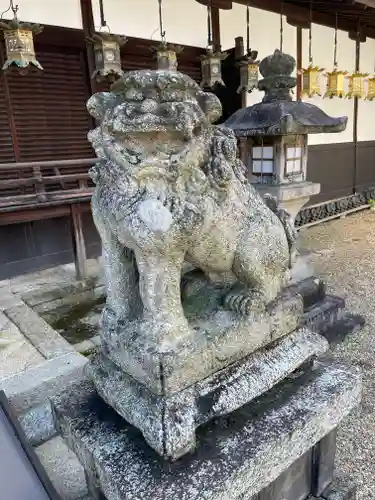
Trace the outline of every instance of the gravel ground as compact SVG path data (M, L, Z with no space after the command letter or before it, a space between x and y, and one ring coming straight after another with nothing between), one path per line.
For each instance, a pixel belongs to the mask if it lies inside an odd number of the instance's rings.
M357 214L301 230L301 247L312 251L312 261L316 274L326 280L329 291L346 299L347 308L350 312L361 314L367 322L364 329L346 338L343 343L333 348L332 354L337 360L361 367L363 374L363 393L361 405L343 423L339 432L337 460L337 471L338 479L349 479L356 483L358 488L357 500L375 500L375 362L374 358L375 344L374 334L375 328L375 212L370 209Z

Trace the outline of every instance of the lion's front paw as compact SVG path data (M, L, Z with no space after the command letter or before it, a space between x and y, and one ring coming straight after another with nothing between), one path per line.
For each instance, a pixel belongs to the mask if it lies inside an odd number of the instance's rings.
M264 295L258 292L252 291L246 291L232 290L225 296L224 301L224 306L229 309L243 316L247 316L254 312L264 311L266 306L266 301Z

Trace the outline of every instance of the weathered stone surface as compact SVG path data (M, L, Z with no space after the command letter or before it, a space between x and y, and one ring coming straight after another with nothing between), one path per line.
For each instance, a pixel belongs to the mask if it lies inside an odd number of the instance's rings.
M103 351L115 364L155 393L167 395L180 391L241 358L295 330L302 321L303 313L303 302L300 295L286 290L280 299L269 304L265 312L255 312L247 316L240 316L232 311L226 311L214 305L212 312L205 308L202 315L189 316L194 336L188 339L178 337L178 326L176 326L176 341L168 343L157 341L141 322L131 322L123 324L118 330L110 328L110 323L106 321L106 326L102 335Z
M18 414L36 406L43 404L51 397L61 391L61 388L84 378L84 367L88 360L78 353L73 353L46 361L35 367L6 379L0 381L0 390L4 390L11 405Z
M338 425L360 400L360 375L346 367L319 364L314 370L299 377L285 381L257 401L243 407L228 417L223 417L202 427L198 432L199 445L195 453L184 457L174 464L168 464L150 450L137 430L128 424L103 402L97 395L91 382L82 383L54 400L54 408L58 427L91 477L90 484L99 484L108 500L224 500L247 500L267 486L300 457Z
M22 333L43 356L48 359L64 355L70 352L74 352L74 348L64 339L34 311L25 304L7 309L5 313L14 323L19 328Z
M69 449L60 437L56 437L35 449L40 460L55 488L63 500L92 500L87 497L87 488L83 469L73 452Z
M341 298L336 296L326 295L323 301L313 304L304 314L303 324L310 328L323 334L328 328L341 319L344 313L345 305L345 301Z
M38 446L47 441L56 435L56 431L49 401L48 401L43 404L33 407L22 414L18 416L19 421L29 442L34 446Z
M296 234L287 214L269 199L266 204L244 177L244 165L237 158L237 144L234 135L228 128L211 125L221 114L221 105L216 96L202 91L192 79L178 72L146 71L131 71L113 85L110 92L94 94L88 102L88 111L99 121L99 126L88 135L100 161L91 171L96 187L92 200L93 217L103 243L103 259L108 285L107 304L102 322L104 351L121 368L156 392L177 392L271 340L265 310L286 284L292 249ZM201 271L201 277L222 291L222 300L215 314L195 322L186 317L180 293L181 275L185 260ZM249 326L253 323L260 325L256 346L250 348L246 342ZM280 335L290 332L294 327L286 331L281 324ZM214 349L219 353L215 362Z
M253 400L270 389L309 360L324 353L328 348L328 343L323 337L306 329L301 329L285 337L274 345L257 352L186 389L168 397L158 396L119 369L110 361L101 355L94 358L88 366L90 375L103 399L114 408L127 421L140 429L149 445L161 455L173 461L196 448L196 428L217 416L228 414Z

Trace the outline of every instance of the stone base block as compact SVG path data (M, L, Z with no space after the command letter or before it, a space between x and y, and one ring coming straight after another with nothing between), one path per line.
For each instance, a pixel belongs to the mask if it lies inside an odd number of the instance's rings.
M101 397L127 421L141 430L148 444L162 456L174 460L195 449L196 443L196 429L213 418L230 413L260 396L311 359L324 353L328 348L328 342L321 336L305 328L301 328L265 349L259 351L180 392L166 397L157 395L118 368L107 358L100 354L95 357L88 366L91 377Z
M344 366L319 364L302 375L288 379L265 395L228 416L213 420L198 430L196 451L173 463L165 461L149 448L139 431L127 423L98 396L92 383L83 382L71 388L53 402L57 427L75 453L85 469L90 489L95 499L101 498L101 490L107 500L253 500L261 498L273 500L300 500L311 495L319 498L329 485L333 466L334 444L334 431L341 421L360 400L360 375Z
M195 297L196 302L205 304L198 314L193 306L194 313L187 313L188 305L184 310L189 323L189 334L182 334L180 327L176 326L171 339L165 340L155 337L158 330L162 332L165 326L152 323L145 323L141 320L125 321L120 325L107 308L102 319L102 352L122 370L159 395L172 395L202 380L221 369L292 332L300 325L303 315L303 299L294 287L285 288L278 298L271 302L265 310L252 312L249 316L244 316L222 308L224 290L205 289ZM209 301L204 303L208 295Z

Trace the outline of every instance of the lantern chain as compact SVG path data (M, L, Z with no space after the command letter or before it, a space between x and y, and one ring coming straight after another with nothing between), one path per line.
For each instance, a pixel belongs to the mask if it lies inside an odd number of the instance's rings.
M164 30L163 19L162 0L158 0L159 8L159 27L161 39L163 43L165 42L166 38L166 31Z
M283 8L284 2L281 2L280 20L280 52L284 51L283 50L283 34L284 30L283 19Z
M104 9L103 0L99 0L100 17L101 23L101 28L106 27L107 27L107 23L105 19L104 13Z
M310 0L310 4L309 21L309 63L311 66L313 62L312 51L312 0Z
M334 68L336 68L338 67L337 54L338 36L338 13L336 12L335 28L334 45Z
M207 18L208 36L208 47L212 47L212 4L212 0L209 0L209 2L207 6Z
M3 16L8 12L11 10L13 12L14 18L15 19L17 19L17 16L19 8L18 5L14 5L13 0L10 0L10 3L8 9L1 13L0 18L1 19L3 19Z
M249 56L250 52L250 2L249 0L247 4L246 17L246 26L247 44L247 53Z

